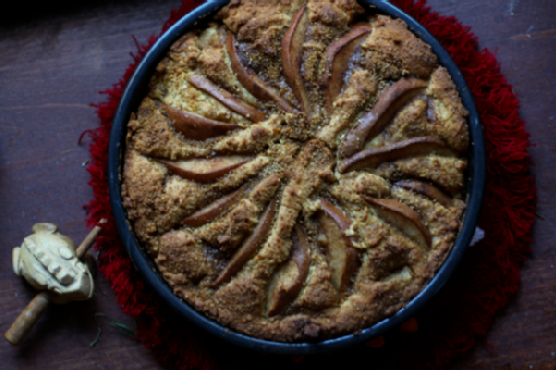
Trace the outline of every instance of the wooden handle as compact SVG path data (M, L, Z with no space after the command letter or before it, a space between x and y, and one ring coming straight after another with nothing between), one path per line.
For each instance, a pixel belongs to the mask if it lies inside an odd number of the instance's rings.
M105 219L101 219L98 224L94 227L81 244L76 251L76 255L79 260L82 260L86 253L94 244L97 236L102 232L103 228L99 224L103 224L108 221Z
M41 292L32 300L11 326L5 334L5 338L13 345L19 345L22 341L28 332L32 329L36 322L45 311L47 309L49 301L46 292Z

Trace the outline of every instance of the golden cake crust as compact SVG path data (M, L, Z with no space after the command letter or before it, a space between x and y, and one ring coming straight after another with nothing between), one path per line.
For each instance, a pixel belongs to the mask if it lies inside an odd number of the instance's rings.
M178 39L160 63L149 84L149 92L129 121L122 179L123 203L135 233L155 260L163 277L177 294L196 309L229 328L262 339L284 342L320 340L357 332L399 311L426 286L446 258L460 229L466 202L462 200L469 139L466 111L451 78L427 44L415 37L403 22L383 15L366 14L355 0L315 0L273 1L237 0L223 9L213 22Z

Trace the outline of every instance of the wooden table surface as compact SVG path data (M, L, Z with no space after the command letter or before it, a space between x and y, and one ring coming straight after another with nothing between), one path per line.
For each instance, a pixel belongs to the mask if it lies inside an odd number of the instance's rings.
M90 103L100 102L105 98L97 92L109 87L120 78L131 59L129 53L136 50L132 34L142 43L158 32L172 9L181 5L179 0L103 1L73 2L72 6L58 1L17 3L15 11L4 8L0 17L0 331L4 334L13 320L36 293L11 271L11 249L19 245L36 222L56 222L63 232L80 242L86 234L84 205L93 197L84 165L90 159L88 144L78 145L78 138L84 130L97 127L98 121ZM536 146L529 149L536 166L532 170L537 181L540 217L534 226L532 252L522 267L522 282L518 292L506 309L499 313L486 337L471 351L451 364L449 369L556 369L556 197L552 196L556 185L555 146L556 103L556 2L552 0L430 0L429 5L441 14L455 15L479 37L481 47L496 51L501 67L522 103L521 114ZM22 345L17 348L0 339L0 369L133 369L160 368L153 356L141 343L121 334L101 318L102 335L96 347L88 347L98 333L93 314L100 312L130 325L132 321L121 312L108 283L103 277L97 277L98 292L91 301L51 307Z

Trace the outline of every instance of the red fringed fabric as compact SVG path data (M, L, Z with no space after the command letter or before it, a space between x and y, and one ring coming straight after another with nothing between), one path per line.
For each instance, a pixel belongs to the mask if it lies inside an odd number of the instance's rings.
M137 319L137 335L163 365L180 369L267 368L322 366L345 366L368 363L377 368L424 369L438 369L449 363L450 359L472 348L479 337L484 337L495 314L503 308L517 289L520 278L520 262L526 258L536 206L536 191L534 182L529 173L530 158L526 151L529 145L529 136L518 114L519 102L500 70L494 54L487 50L478 51L478 43L469 27L465 27L454 17L446 17L430 11L425 0L391 0L395 4L422 24L440 41L460 68L475 98L482 122L486 140L488 173L484 204L479 223L486 233L485 239L467 251L463 261L442 291L416 315L418 330L410 333L406 330L385 334L380 346L372 343L326 355L298 357L267 355L235 347L199 331L194 325L187 323L162 304L138 274L123 247L114 223L108 199L107 159L110 127L121 95L137 64L158 37L152 36L146 45L137 44L138 53L132 54L133 60L120 81L101 93L108 95L106 101L96 105L101 127L86 132L92 139L90 147L92 160L88 167L95 198L85 207L88 213L88 225L95 225L102 217L110 220L96 245L101 253L99 264L101 273L111 282L122 311ZM183 0L181 8L174 10L162 29L162 33L184 15L203 2L198 0Z

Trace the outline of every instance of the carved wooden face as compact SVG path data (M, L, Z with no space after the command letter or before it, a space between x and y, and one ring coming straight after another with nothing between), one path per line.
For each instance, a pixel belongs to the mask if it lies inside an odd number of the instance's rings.
M69 238L60 234L56 226L52 224L37 224L32 228L35 233L25 238L21 248L14 248L13 259L14 272L23 277L34 287L39 290L47 290L51 293L50 298L56 303L64 303L74 300L85 300L92 296L94 285L92 276L87 266L76 257L74 244Z

